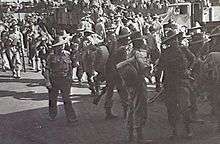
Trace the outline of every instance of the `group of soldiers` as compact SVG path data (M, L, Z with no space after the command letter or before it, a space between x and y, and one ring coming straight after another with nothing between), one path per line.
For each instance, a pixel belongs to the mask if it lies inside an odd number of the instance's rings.
M207 44L210 42L212 37L208 37L203 31L202 26L197 22L194 28L189 29L185 26L181 26L176 24L171 17L166 25L162 25L160 19L157 15L152 16L150 15L145 16L141 13L129 12L122 6L118 5L114 11L99 12L99 6L84 9L84 16L80 21L78 27L73 34L69 34L62 28L56 30L52 28L49 33L41 18L32 22L32 16L28 14L26 20L23 26L19 25L16 19L12 17L10 21L6 20L0 22L1 30L1 44L2 68L4 71L11 70L14 78L21 78L21 69L25 67L24 58L27 54L29 65L37 72L41 71L45 79L45 84L48 89L49 95L49 119L55 120L57 113L57 98L60 91L63 99L65 111L68 122L72 123L77 121L76 113L69 97L73 75L73 67L77 68L76 74L80 85L84 71L88 78L89 87L94 95L99 95L94 87L94 78L98 75L95 73L101 74L100 82L106 81L106 91L104 107L106 111L106 120L112 119L116 117L112 112L113 103L112 98L115 86L119 93L124 112L124 116L127 120L129 138L130 142L134 140L134 132L137 132L137 142L142 143L147 142L143 139L142 132L147 116L147 92L146 77L150 82L153 75L156 79L156 90L161 95L165 95L165 102L167 109L169 123L172 130L171 138L177 137L177 121L180 115L183 115L183 120L188 138L193 135L190 124L194 121L198 121L196 114L197 107L196 102L197 91L193 84L199 73L196 66L206 53L210 51ZM218 51L217 47L211 51ZM215 37L220 35L212 35Z

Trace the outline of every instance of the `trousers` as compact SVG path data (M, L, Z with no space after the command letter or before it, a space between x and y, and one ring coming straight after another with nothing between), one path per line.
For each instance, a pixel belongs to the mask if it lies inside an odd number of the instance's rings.
M191 103L190 96L190 90L188 86L181 84L181 82L179 82L168 86L166 84L164 87L166 97L165 102L166 108L167 106L168 121L171 127L176 127L177 122L181 115L182 115L183 121L185 124L189 124L191 119L190 113L192 105Z
M49 114L51 117L55 117L57 114L57 99L59 95L59 91L61 93L62 99L64 103L64 108L67 119L72 119L76 118L76 113L73 107L72 108L72 103L70 97L69 98L71 86L71 79L61 78L55 78L57 79L52 79L51 82L52 87L53 88L49 89Z

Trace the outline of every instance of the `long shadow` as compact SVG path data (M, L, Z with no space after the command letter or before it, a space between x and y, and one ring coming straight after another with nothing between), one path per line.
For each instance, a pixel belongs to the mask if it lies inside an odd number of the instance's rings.
M44 86L44 79L30 79L22 78L20 79L0 79L0 84L1 83L6 82L8 83L9 82L25 83L29 83L25 86L31 87L42 86ZM73 82L72 85L73 87L82 88L88 88L88 85L85 83L82 84L84 85L80 85L76 82ZM6 78L10 78L10 76L4 75L0 75L0 78L2 77L3 78L3 77Z
M0 75L1 78L11 78L11 76L9 75Z
M0 83L3 82L12 82L25 83L37 83L43 81L43 79L30 79L23 78L19 79L0 79Z
M6 91L0 91L0 97L6 97L10 96L16 99L21 100L28 100L39 101L48 100L48 93L34 93L34 91L22 92L10 91L4 90ZM82 100L85 98L91 97L90 96L90 94L72 94L74 95L70 95L70 99L73 100L81 101ZM63 102L61 94L58 98L58 102Z

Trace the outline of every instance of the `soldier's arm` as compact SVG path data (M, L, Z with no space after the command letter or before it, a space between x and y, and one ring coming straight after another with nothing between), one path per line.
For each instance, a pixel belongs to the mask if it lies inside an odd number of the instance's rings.
M66 52L66 58L67 58L69 62L68 64L69 70L68 68L67 78L70 80L72 80L73 72L73 65L72 67L73 60L72 62L73 59L71 57L70 52Z
M44 77L46 85L47 86L51 85L50 80L50 75L51 67L51 63L50 65L52 55L49 55L47 58L46 67L45 65L45 70L42 74Z
M184 53L185 53L186 57L189 62L189 66L188 67L189 69L193 69L194 66L196 62L196 56L190 51L188 47L184 47L182 48Z

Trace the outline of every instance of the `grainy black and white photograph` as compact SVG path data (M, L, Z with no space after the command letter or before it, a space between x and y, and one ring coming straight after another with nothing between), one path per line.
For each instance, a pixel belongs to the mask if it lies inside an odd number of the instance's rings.
M0 0L0 144L220 144L220 0Z

